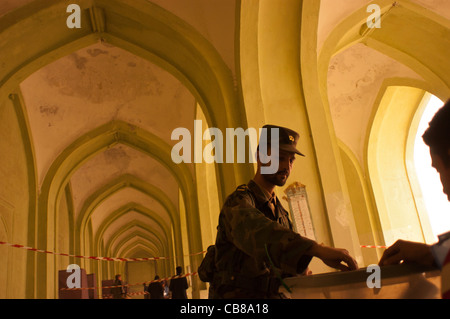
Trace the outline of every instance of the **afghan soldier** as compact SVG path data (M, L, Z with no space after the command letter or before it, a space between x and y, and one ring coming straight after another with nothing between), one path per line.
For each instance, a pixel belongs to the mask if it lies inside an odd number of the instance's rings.
M319 257L326 265L343 270L353 270L358 268L354 259L343 249L338 249L321 245L294 232L288 214L274 193L275 186L283 186L286 182L291 171L296 154L303 156L296 147L299 136L296 132L283 127L267 125L263 127L267 133L267 156L276 146L279 150L278 170L271 174L261 174L261 168L270 164L261 160L259 149L261 145L261 138L257 153L257 171L253 179L246 185L239 186L226 200L219 216L219 223L215 246L214 273L210 288L210 298L223 298L227 299L238 298L279 298L278 290L281 283L280 278L287 276L291 276L305 272L312 257ZM273 130L278 130L278 145L273 144L272 135Z

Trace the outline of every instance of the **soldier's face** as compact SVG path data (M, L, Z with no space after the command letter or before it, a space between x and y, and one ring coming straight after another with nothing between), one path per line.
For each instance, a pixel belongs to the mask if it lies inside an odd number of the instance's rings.
M286 182L289 176L295 160L295 153L287 152L279 149L279 164L278 171L273 174L262 174L262 177L267 181L274 185L279 186L283 186ZM270 163L266 164L260 164L261 165L270 165Z

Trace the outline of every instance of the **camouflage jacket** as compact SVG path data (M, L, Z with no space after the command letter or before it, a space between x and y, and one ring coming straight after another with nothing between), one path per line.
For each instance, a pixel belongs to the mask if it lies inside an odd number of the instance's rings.
M293 275L304 272L312 258L303 254L312 245L313 241L303 237L292 230L292 226L288 213L276 197L275 216L272 212L267 197L257 184L252 179L248 184L239 186L226 200L220 213L217 236L215 244L216 248L215 263L217 279L214 280L214 289L218 290L220 285L232 286L234 278L242 278L242 283L249 283L248 287L252 286L252 281L260 281L264 278L276 278L274 271L271 266L270 260L282 276ZM270 259L266 252L266 246ZM240 289L244 287L235 287Z

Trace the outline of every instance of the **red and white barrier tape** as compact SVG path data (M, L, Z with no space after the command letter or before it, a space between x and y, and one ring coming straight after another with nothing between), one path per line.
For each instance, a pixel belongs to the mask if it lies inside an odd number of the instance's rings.
M148 295L150 294L146 291L142 291L140 292L127 293L125 294L129 297L131 296L142 295ZM114 297L114 295L112 294L103 294L102 297L104 299L113 299Z
M165 260L173 258L171 257L158 257L136 258L132 258L110 257L84 256L79 255L75 255L64 253L58 253L50 251L29 247L23 245L17 244L11 244L6 242L0 241L0 245L6 245L11 247L25 249L31 251L61 256L71 257L85 259L95 260L114 261L144 261L161 260ZM361 245L360 248L387 248L387 246L375 245ZM207 251L203 251L202 252L194 253L185 256L193 256L203 254Z
M81 290L100 289L100 288L105 289L110 289L112 288L123 287L140 286L145 284L149 284L155 282L167 281L173 279L182 278L192 276L194 276L198 274L198 272L192 272L194 273L189 273L181 275L173 276L145 282L133 284L117 285L110 286L94 287L74 288L61 288L60 290L68 291Z
M44 253L61 256L71 257L78 258L95 260L116 261L140 261L163 260L170 259L173 257L159 257L137 258L131 258L109 257L84 256L62 253L58 253L50 251L33 248L18 244L12 244L5 242L0 241L0 245L5 245L16 248L20 248L32 251ZM185 256L193 256L202 254L207 252L203 251L202 252L194 253Z
M383 249L387 248L387 246L375 245L362 245L359 247L364 248L385 248Z

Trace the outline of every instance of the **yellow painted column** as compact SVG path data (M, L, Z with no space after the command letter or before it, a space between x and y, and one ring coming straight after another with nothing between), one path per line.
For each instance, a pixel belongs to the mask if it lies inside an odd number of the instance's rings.
M327 100L326 89L327 81L319 77L319 70L329 67L326 65L318 66L317 45L317 27L319 20L320 3L316 1L304 0L301 33L301 46L300 51L301 61L302 85L305 96L305 105L317 162L324 199L332 240L333 246L347 249L361 266L364 262L354 216L355 212L351 202L344 169L340 155L340 151Z
M322 102L318 86L316 42L305 43L302 39L310 33L316 34L319 3L312 1L287 0L282 2L264 1L255 1L243 2L241 6L241 16L249 19L248 23L241 21L241 34L247 38L254 47L248 46L241 40L241 53L242 61L250 62L249 66L241 64L243 94L250 123L269 123L289 127L300 133L299 148L306 154L306 158L298 158L287 184L297 181L306 185L317 239L326 244L348 249L352 255L361 261L362 257L351 205L336 139L329 113ZM260 109L264 111L254 116L248 112ZM319 271L326 271L319 263L315 268ZM253 75L258 79L252 79L250 70L257 70ZM258 34L252 38L250 30Z
M393 86L386 89L373 121L367 148L367 154L368 170L373 190L385 241L387 245L393 244L397 239L401 239L424 242L432 242L431 233L429 222L420 217L415 200L406 168L406 145L412 121L418 106L424 95L424 90L411 87L397 87Z

